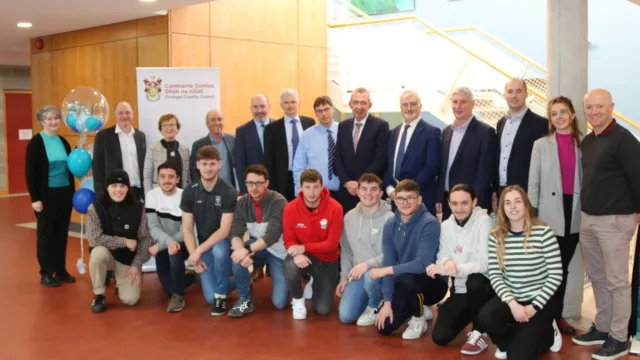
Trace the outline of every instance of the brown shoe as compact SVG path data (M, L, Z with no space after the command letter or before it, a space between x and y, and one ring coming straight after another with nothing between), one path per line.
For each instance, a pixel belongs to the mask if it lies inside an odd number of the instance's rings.
M576 331L575 328L570 325L564 318L560 318L560 319L556 321L559 329L561 333L572 336L576 335Z

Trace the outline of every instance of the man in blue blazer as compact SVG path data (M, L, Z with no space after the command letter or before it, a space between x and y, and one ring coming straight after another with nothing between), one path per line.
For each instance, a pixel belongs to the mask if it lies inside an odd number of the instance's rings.
M197 152L202 146L211 145L217 148L220 154L222 165L218 175L222 179L226 181L237 190L238 186L237 179L235 172L234 161L232 156L235 143L235 138L231 135L223 132L223 126L224 116L220 110L216 109L209 111L206 115L206 122L209 132L205 137L197 140L193 143L190 158L190 164L191 182L195 183L200 181L200 173L197 167Z
M455 118L454 122L443 129L442 148L442 164L438 182L438 190L436 199L436 212L442 212L442 221L451 217L451 210L448 203L448 196L449 190L458 184L466 184L472 188L477 197L479 206L489 211L492 209L491 199L492 189L492 182L496 153L496 133L494 128L487 124L478 120L473 116L474 102L473 92L467 87L459 87L454 90L451 97L452 109Z
M236 129L235 145L233 149L233 155L240 193L247 194L247 188L245 182L245 169L250 166L256 164L260 164L264 165L264 134L265 128L271 121L269 117L270 103L265 95L259 94L251 97L251 111L254 118Z
M336 171L339 177L341 186L338 196L338 200L341 204L345 214L356 206L359 201L357 194L359 178L366 173L372 173L383 178L387 163L387 147L389 132L389 123L368 113L372 105L369 91L364 88L357 88L352 93L349 105L355 117L340 122L338 127L337 148L335 162Z
M403 123L392 130L389 137L387 155L388 163L384 180L388 196L393 200L395 199L395 186L399 181L407 179L413 180L419 184L423 203L431 214L435 214L435 208L437 185L437 177L440 171L441 157L441 131L421 118L421 111L422 105L420 97L417 92L410 90L404 90L400 97L401 112L403 117Z

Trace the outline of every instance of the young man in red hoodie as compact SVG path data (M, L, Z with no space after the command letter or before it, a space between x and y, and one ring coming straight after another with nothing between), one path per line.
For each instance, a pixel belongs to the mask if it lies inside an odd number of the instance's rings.
M283 217L283 232L284 244L288 254L285 259L284 263L286 279L293 298L292 305L294 319L305 319L307 312L304 300L301 279L302 274L306 273L312 276L314 280L312 284L313 295L312 304L314 309L321 315L325 315L331 312L339 271L339 243L343 226L343 214L341 205L335 200L330 197L329 192L323 185L322 177L316 169L309 169L302 172L300 176L301 191L297 198L292 201L285 207Z

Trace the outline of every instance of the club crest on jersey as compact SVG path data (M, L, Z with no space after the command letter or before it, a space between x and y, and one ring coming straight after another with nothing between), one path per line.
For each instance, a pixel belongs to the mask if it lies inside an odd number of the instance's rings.
M328 220L326 219L321 219L320 221L320 225L322 229L327 229L328 224Z
M221 196L215 196L214 201L214 205L217 206L221 206Z

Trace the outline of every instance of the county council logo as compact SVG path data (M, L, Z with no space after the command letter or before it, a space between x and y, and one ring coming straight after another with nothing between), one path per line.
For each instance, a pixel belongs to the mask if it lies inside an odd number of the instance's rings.
M143 80L145 86L145 90L146 98L150 101L155 101L160 100L160 96L162 91L161 87L162 79L158 77L154 76L149 76Z

